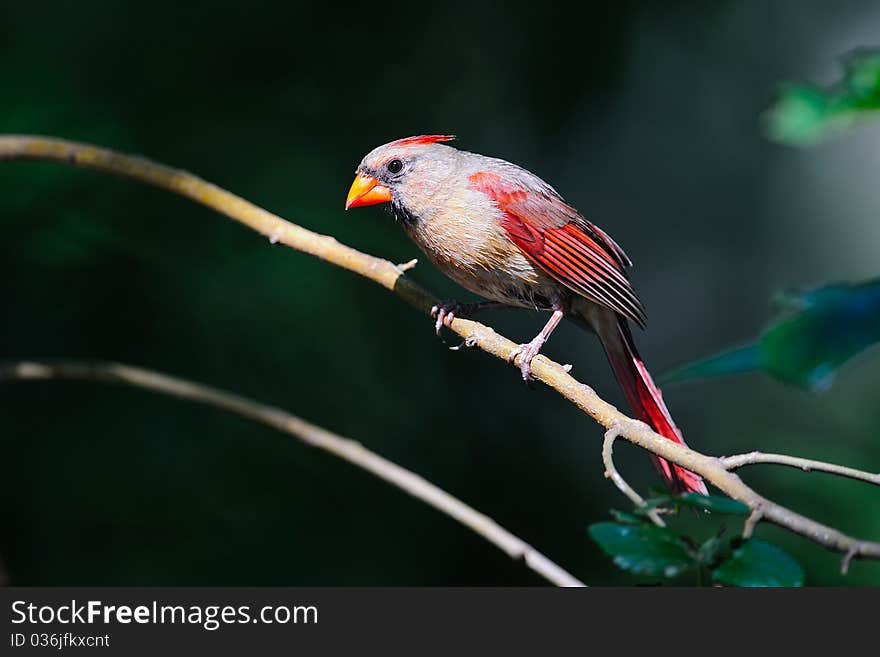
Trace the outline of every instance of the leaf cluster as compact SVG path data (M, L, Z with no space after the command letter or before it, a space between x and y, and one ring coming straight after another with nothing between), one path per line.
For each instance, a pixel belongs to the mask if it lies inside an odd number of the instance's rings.
M602 522L591 525L588 530L591 537L619 568L632 574L664 579L673 579L689 573L695 574L698 583L709 582L719 585L746 587L765 586L803 586L805 573L797 561L775 545L759 539L725 535L724 524L709 538L699 541L671 527L659 527L646 517L649 510L661 510L668 518L685 508L718 515L748 515L750 509L746 505L726 497L701 495L690 493L676 497L662 495L651 498L631 513L611 510L616 522Z

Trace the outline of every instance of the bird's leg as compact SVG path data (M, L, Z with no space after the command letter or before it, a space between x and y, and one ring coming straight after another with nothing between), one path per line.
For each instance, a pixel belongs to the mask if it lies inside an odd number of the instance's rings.
M478 312L485 310L505 308L510 307L500 302L487 301L464 303L452 300L445 300L432 307L431 312L431 317L435 318L435 329L438 336L439 336L444 325L449 326L456 316L463 317L469 317Z
M553 312L550 318L544 327L536 337L530 342L525 344L521 344L508 358L509 364L514 362L519 355L520 360L519 367L523 378L527 383L531 378L531 362L538 353L553 331L562 319L564 315L563 310L559 307L555 307Z

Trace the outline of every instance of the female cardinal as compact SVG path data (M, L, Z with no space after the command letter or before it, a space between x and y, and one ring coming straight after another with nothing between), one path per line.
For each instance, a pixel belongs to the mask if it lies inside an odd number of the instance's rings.
M425 135L400 139L374 149L361 162L346 201L345 209L387 202L406 233L445 274L470 291L492 301L476 304L445 302L433 308L437 331L456 315L470 314L488 306L502 305L552 311L550 319L538 335L516 352L523 379L530 379L530 363L564 315L597 333L616 377L634 413L662 435L680 444L685 444L633 343L628 320L645 327L646 314L624 271L632 262L612 238L569 206L553 188L537 176L509 162L459 150L442 143L452 140L453 136ZM655 457L657 467L673 490L706 493L706 487L699 475Z

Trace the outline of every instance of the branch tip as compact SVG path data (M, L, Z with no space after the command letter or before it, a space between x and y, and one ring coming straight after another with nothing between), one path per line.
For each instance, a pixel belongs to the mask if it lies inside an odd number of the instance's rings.
M854 545L846 552L841 561L841 575L847 575L852 558L857 554L857 549Z
M606 431L602 450L602 456L605 467L604 476L611 479L617 488L633 502L635 506L640 508L646 506L646 502L625 480L618 472L613 461L613 443L620 435L621 429L618 423L612 423ZM667 525L660 516L657 509L652 509L646 514L655 525L662 527Z
M762 519L764 516L763 505L759 503L751 509L752 511L744 523L743 533L742 534L743 538L747 539L751 538L757 525Z

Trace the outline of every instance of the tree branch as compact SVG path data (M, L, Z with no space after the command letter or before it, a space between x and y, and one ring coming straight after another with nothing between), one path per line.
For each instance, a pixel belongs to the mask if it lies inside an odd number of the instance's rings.
M187 172L170 168L139 157L120 154L108 149L51 138L31 136L0 136L0 160L36 160L53 161L97 170L137 180L182 195L252 228L270 239L364 276L390 290L426 315L437 300L404 275L402 268L386 260L365 254L337 242L334 238L315 233L285 220ZM645 424L627 417L585 385L568 374L567 369L544 356L537 356L532 364L532 375L550 387L606 428L616 427L620 436L645 450L697 473L724 493L750 507L756 522L760 519L774 523L830 549L844 554L844 567L854 558L880 559L880 543L858 540L768 500L749 487L717 457L708 456L671 441L654 432ZM456 317L448 326L465 339L466 343L506 361L519 346L486 326L471 320Z
M872 473L847 467L814 460L785 455L759 452L755 451L749 453L722 457L718 458L727 470L732 471L748 465L757 464L773 464L787 466L800 469L805 472L814 471L824 472L869 483L880 486L880 473Z
M618 489L631 500L636 507L642 507L646 506L646 502L626 481L619 473L614 464L613 459L613 446L615 441L618 437L619 433L615 426L606 431L603 445L602 454L603 462L605 466L605 476L611 479ZM656 509L652 509L647 514L654 524L661 527L666 526L666 524L660 516Z
M358 442L341 437L278 408L266 405L207 386L156 372L118 363L50 362L16 362L0 364L0 383L41 380L86 380L128 385L214 407L270 427L294 437L309 445L334 455L376 476L452 518L481 536L514 559L521 560L532 570L557 586L580 587L585 585L530 545L502 527L489 517L479 512L418 475L369 450Z

